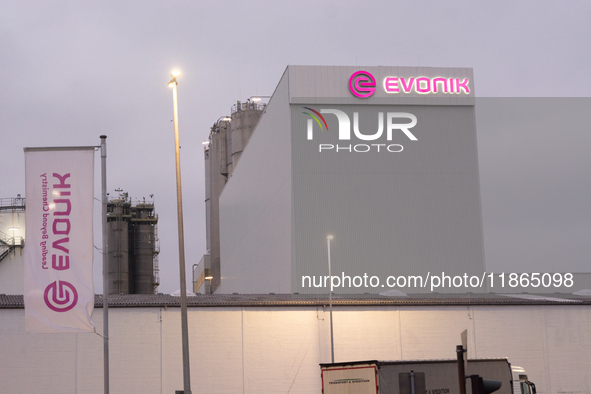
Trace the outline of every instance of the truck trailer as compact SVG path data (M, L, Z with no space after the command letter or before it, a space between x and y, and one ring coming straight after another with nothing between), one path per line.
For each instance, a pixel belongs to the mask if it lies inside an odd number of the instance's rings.
M371 360L339 363L321 364L322 394L461 394L458 375L458 367L457 360L422 360L400 361L383 361ZM512 366L506 358L497 358L493 359L473 359L467 361L466 382L466 394L472 394L471 375L479 375L482 379L502 382L500 388L496 389L494 394L535 394L535 385L528 380L525 370L520 367Z

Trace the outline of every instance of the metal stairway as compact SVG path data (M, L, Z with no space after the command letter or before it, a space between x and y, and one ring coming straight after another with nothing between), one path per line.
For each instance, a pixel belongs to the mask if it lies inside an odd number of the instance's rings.
M6 234L0 231L0 262L11 253L14 249L18 248L22 248L24 246L23 237L10 237Z

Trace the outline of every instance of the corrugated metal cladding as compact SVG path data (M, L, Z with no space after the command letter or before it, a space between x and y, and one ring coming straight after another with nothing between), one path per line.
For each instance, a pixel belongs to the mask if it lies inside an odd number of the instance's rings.
M337 290L343 293L381 292L388 276L434 274L444 272L449 275L480 275L484 270L483 242L474 112L473 106L361 105L292 105L292 148L294 228L293 290L300 293L311 293L327 290L302 286L302 276L328 275L326 235L332 233L332 275L377 276L381 282L377 287L353 286ZM383 136L373 141L360 140L353 132L354 114L358 114L358 130L366 135L375 134L378 129L378 119L392 113L411 113L417 117L417 125L409 130L418 140L411 140L400 130L393 130L391 141L386 138L387 119L383 119ZM313 139L309 140L307 134L308 111L302 107L309 107L321 113L323 109L335 109L346 113L351 121L351 140L338 140L339 123L335 114L325 113L328 131L314 124ZM397 118L396 122L407 123L411 120Z

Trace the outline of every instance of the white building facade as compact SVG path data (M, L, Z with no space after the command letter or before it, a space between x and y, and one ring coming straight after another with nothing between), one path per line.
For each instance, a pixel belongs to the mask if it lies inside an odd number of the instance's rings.
M468 358L507 357L512 364L524 367L540 394L591 393L591 299L575 297L529 300L497 296L492 298L436 299L417 298L397 300L383 298L336 300L333 314L335 354L335 362L365 360L453 359L462 331L468 330ZM328 307L325 299L292 299L287 296L213 296L190 297L188 315L192 393L321 393L320 363L330 362L330 332ZM103 393L103 339L97 334L49 334L29 335L25 333L22 297L0 296L0 393ZM178 301L169 296L128 295L112 297L109 315L110 329L110 388L112 393L171 393L182 388L181 334ZM103 319L98 298L92 319L100 334ZM457 388L451 388L450 394L456 394Z
M380 293L388 275L422 275L441 270L454 275L478 275L484 272L484 259L474 102L474 82L471 68L288 66L255 129L220 197L221 271L221 293L326 293L326 288L304 284L304 277L317 278L327 275L326 237L333 234L334 274L352 277L367 275L381 279L381 286L348 286L334 291L342 293Z

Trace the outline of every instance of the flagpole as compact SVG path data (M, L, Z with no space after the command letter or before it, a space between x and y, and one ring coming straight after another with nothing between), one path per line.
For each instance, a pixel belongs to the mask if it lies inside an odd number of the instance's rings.
M106 148L106 135L101 135L101 172L102 194L102 240L103 262L103 336L104 358L104 394L109 394L109 369L108 316L108 268L107 270L108 258L107 229L107 204L106 171L106 159L107 155Z

